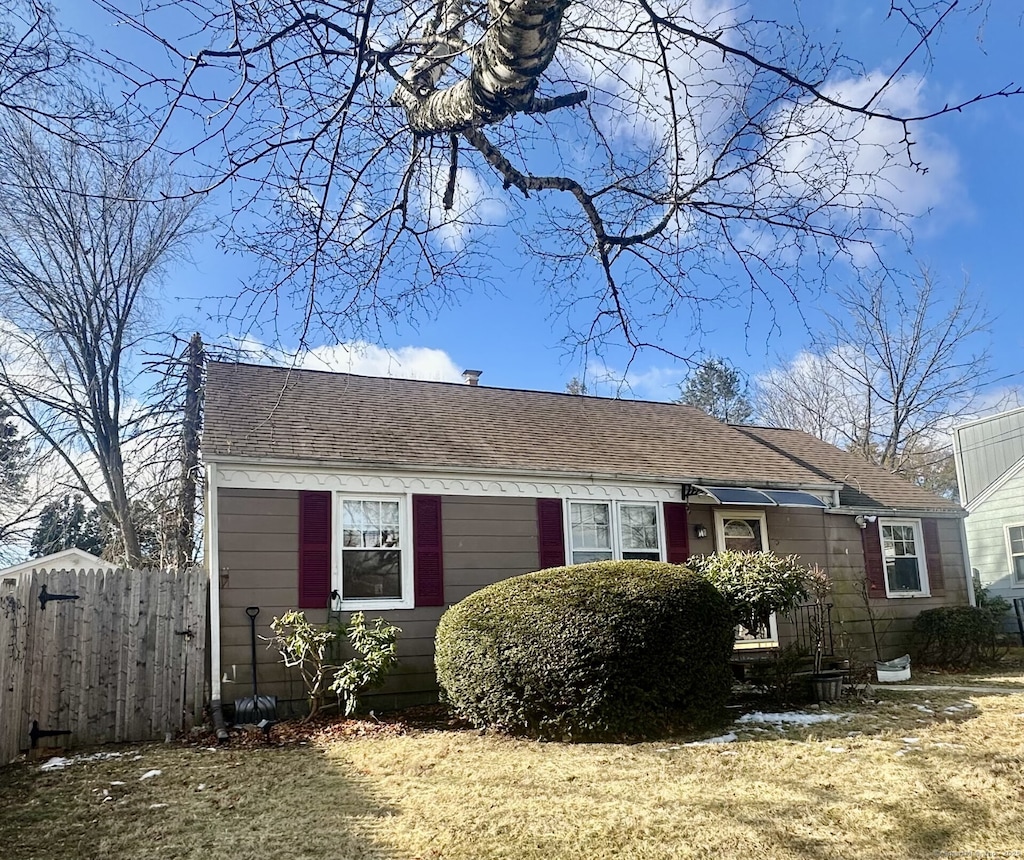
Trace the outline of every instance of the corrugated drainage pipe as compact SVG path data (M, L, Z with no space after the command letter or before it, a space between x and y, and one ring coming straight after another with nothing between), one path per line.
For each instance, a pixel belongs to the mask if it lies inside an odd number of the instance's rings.
M229 736L222 710L222 704L220 699L213 699L211 702L211 713L215 731L218 742L223 742L227 741Z

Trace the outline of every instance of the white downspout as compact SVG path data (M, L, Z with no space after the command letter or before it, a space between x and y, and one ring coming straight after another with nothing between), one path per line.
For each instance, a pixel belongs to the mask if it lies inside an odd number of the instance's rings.
M206 536L207 562L209 578L210 632L211 699L219 704L221 697L221 626L219 585L220 581L217 472L215 463L206 463L206 485L207 499L205 512L207 532Z
M965 524L965 518L960 518L959 523L960 536L962 548L969 603L972 607L976 605L973 574L969 553Z

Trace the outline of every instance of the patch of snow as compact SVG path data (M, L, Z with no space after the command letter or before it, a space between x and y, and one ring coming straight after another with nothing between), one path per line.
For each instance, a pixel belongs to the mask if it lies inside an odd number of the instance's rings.
M202 783L198 785L196 790L199 791L203 791L206 787L206 783Z
M918 743L920 739L917 737L902 737L902 741L907 744L914 744Z
M113 781L109 784L112 786L122 786L126 784L122 781Z
M861 736L864 733L860 731L851 731L847 733L847 737L850 738Z
M166 803L153 803L147 808L152 809L157 809L166 808L170 805Z
M934 710L924 705L918 704L913 704L910 706L924 713L928 713L930 714L934 713Z
M734 732L730 732L722 735L688 743L684 745L690 747L692 746L729 743L737 741L738 737Z
M847 752L847 749L843 747L829 746L824 748L826 752L835 753L842 753Z
M67 758L59 757L54 757L40 765L39 770L42 771L61 770L72 764L72 760Z
M162 771L158 769L148 771L140 777L140 781L145 780L159 776L162 774Z
M904 749L903 749L896 751L895 756L903 756L907 754L908 750Z
M674 746L656 749L655 752L666 752L681 749L680 745L674 745ZM205 786L201 785L199 789L200 791Z
M828 713L812 714L795 712L775 713L754 712L742 716L735 721L739 724L754 723L764 723L773 724L778 727L784 724L791 725L809 725L818 723L835 721L841 719L840 715Z

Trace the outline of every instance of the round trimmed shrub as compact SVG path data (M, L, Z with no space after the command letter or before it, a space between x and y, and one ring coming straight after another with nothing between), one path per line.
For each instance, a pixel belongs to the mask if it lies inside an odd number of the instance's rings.
M455 712L479 727L491 727L515 734L574 739L647 734L672 721L705 722L720 712L731 687L729 664L734 640L732 615L726 601L708 581L682 566L646 561L606 561L544 570L502 581L476 592L449 609L437 627L435 659L438 680L444 698Z

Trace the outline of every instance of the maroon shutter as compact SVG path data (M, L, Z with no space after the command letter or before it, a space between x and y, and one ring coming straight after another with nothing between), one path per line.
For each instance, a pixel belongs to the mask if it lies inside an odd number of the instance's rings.
M885 570L881 544L879 525L877 521L867 522L861 533L863 550L865 559L865 572L869 597L885 597Z
M688 511L685 503L671 503L665 502L664 507L665 528L667 543L667 559L669 563L678 564L685 564L689 558Z
M413 561L415 606L444 606L444 596L441 497L432 495L414 495L412 499L413 523Z
M924 541L927 571L931 595L938 596L944 595L945 591L942 560L938 529L939 523L937 519L928 518L921 521Z
M562 503L560 499L536 499L538 527L538 553L540 569L565 566L565 558L564 519L563 521Z
M328 608L331 588L331 543L332 533L331 510L331 493L318 491L299 491L299 552L298 565L299 609Z

